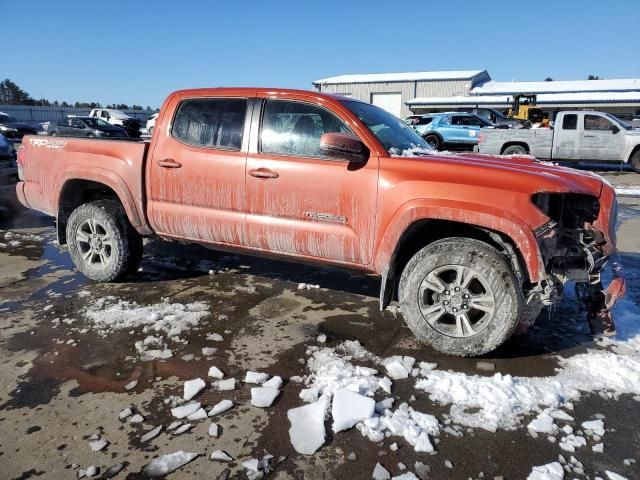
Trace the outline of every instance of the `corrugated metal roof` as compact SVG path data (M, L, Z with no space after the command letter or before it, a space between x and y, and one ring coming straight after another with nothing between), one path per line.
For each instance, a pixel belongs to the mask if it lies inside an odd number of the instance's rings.
M469 71L444 71L422 72L389 73L369 74L357 74L343 75L321 79L311 82L315 85L324 84L340 84L390 82L417 81L444 80L464 80L471 79L478 75L482 74L486 70L473 70Z
M640 103L640 91L634 92L591 92L567 93L541 94L537 95L537 104L561 104L584 103L631 103L635 102ZM415 98L406 102L409 106L422 105L463 105L468 106L477 105L500 104L509 104L513 96L505 95L473 95L471 96L443 97L431 97Z
M472 89L471 92L474 95L493 95L527 93L568 93L589 92L640 91L640 79L631 78L629 79L593 80L561 81L523 82L509 82L489 81Z

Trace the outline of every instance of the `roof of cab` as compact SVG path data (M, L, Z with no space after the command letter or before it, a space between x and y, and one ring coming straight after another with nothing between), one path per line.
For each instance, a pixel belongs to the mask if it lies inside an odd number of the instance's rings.
M343 101L345 100L362 102L359 100L335 94L322 93L312 90L293 89L260 87L214 87L212 88L202 88L184 89L175 91L169 96L222 96L229 95L236 96L240 95L247 96L285 96L289 95L294 96L305 96L311 98L321 98L330 99L333 101Z

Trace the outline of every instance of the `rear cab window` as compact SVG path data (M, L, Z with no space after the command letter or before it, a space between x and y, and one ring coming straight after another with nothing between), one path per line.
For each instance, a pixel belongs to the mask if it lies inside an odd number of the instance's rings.
M236 151L241 149L244 131L248 100L244 98L199 98L183 100L178 107L171 128L171 136L179 142L196 147L213 148Z
M577 115L575 114L565 114L564 119L563 117L562 129L565 130L576 130L577 128Z

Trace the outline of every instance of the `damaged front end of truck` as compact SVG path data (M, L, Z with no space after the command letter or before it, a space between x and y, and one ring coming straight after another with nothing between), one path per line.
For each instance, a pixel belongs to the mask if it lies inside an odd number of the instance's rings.
M586 309L590 327L594 334L615 335L615 327L611 311L618 299L625 295L624 270L617 257L615 245L615 233L617 213L617 204L613 188L604 184L599 198L590 194L558 192L533 194L532 201L550 220L535 230L536 236L545 270L546 279L533 287L527 294L524 318L520 325L525 328L529 326L543 307L556 304L560 301L565 283L575 281L578 299ZM611 268L612 280L604 289L602 276L606 266Z

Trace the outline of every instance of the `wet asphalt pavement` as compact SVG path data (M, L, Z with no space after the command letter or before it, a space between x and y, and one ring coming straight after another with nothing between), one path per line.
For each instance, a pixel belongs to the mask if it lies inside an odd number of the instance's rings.
M203 454L167 478L247 478L241 460L273 454L271 478L369 478L378 461L394 475L401 475L400 462L413 472L416 460L429 466L428 478L526 478L532 467L557 460L560 453L571 456L543 437L534 439L524 428L494 433L475 428L460 437L441 433L436 455L417 453L400 437L373 444L354 429L333 436L329 431L325 445L313 456L298 455L289 442L287 410L303 405L298 396L301 386L287 379L306 374L306 352L320 334L326 334L328 346L355 339L377 356L410 355L421 361L436 362L439 369L487 376L497 372L521 376L553 376L559 356L568 357L594 346L592 335L576 302L568 297L551 315L542 318L526 335L513 338L504 347L480 359L449 358L418 344L395 311L378 312L379 280L335 270L212 251L198 246L152 240L146 245L142 269L136 276L117 284L94 284L75 271L67 253L57 247L50 218L21 209L10 218L0 220L0 456L0 477L8 479L47 478L77 478L78 471L92 465L101 467L97 479L117 463L124 467L115 478L143 478L142 469L155 456L180 450ZM168 298L173 302L207 301L210 314L183 336L189 342L171 346L173 357L163 360L142 361L134 346L147 335L134 329L100 334L85 320L84 311L98 299L110 296L148 306ZM250 406L250 385L239 384L232 393L206 389L197 399L209 407L228 397L237 405L218 419L223 431L218 439L207 435L208 420L195 422L192 431L176 436L166 432L144 445L138 438L155 425L168 425L173 419L165 399L182 393L183 381L199 377L206 379L209 366L216 365L230 377L242 379L247 370L263 371L284 378L282 393L271 408L262 409ZM595 394L575 402L574 416L579 423L601 413L607 418L604 454L584 448L573 454L584 466L584 474L573 473L565 478L595 478L610 470L631 479L640 478L640 453L640 399L627 394L615 399ZM628 281L628 298L640 306L640 198L620 198L619 246ZM451 408L432 402L424 392L413 389L414 379L394 381L393 396L409 402L414 409L440 416ZM604 174L613 184L639 184L639 175L627 171ZM132 406L146 418L141 425L118 420L118 411ZM210 461L208 455L221 448L237 459L229 464ZM110 442L105 451L93 452L87 443L95 433ZM213 345L205 338L209 332L224 332L224 340ZM214 345L219 350L206 359L200 349ZM495 367L495 371L478 370L479 359ZM298 289L300 282L321 288ZM129 391L124 386L136 379L138 384ZM395 452L389 446L395 441L400 448Z

